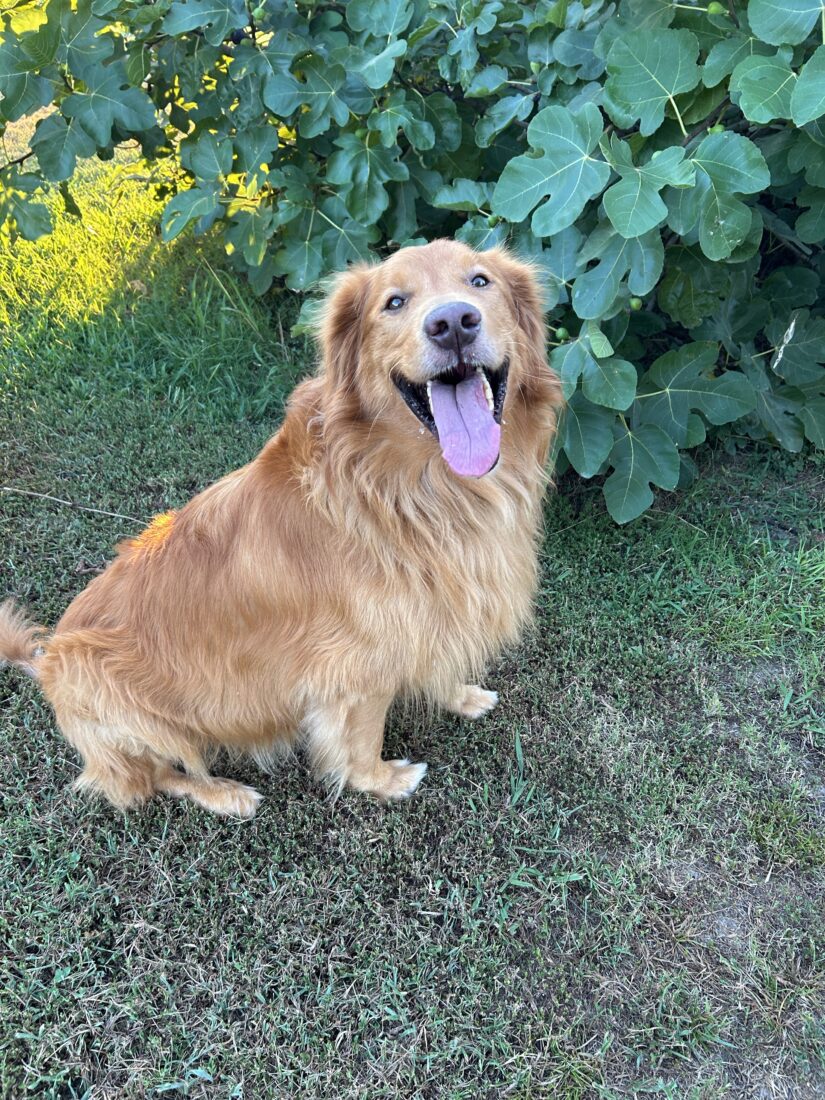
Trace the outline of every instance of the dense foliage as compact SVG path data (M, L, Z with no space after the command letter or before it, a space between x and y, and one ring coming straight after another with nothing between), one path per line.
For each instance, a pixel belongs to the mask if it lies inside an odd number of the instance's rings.
M255 8L236 0L0 0L0 126L54 104L37 124L29 153L0 168L0 224L4 233L32 240L49 230L50 212L38 194L57 185L70 212L80 213L68 185L80 157L110 157L115 146L136 138L168 200L161 220L164 238L220 227L229 253L261 294L276 281L307 291L329 270L400 244L450 233L480 248L506 241L542 266L554 329L552 358L569 400L559 459L587 478L603 473L607 508L622 523L651 505L654 485L671 490L693 475L687 451L722 424L731 437L769 438L789 450L825 445L825 319L821 305L825 222L825 11L818 0L760 0L702 5L645 0L516 3L509 0L350 0L346 3L264 0Z

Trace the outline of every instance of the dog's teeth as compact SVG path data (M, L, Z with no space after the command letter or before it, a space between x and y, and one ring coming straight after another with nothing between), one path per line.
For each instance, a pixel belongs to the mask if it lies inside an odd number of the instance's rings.
M431 398L432 388L432 382L427 380L426 387L426 391L428 403L431 415L433 414L432 397Z
M481 375L485 394L489 410L494 412L494 399L491 387L485 373L482 368L477 368L477 372Z

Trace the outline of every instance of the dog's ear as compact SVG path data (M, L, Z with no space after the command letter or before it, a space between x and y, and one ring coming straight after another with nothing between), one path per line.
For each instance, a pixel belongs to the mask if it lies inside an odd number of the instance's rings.
M521 386L537 398L557 405L561 401L558 380L548 365L547 332L544 298L540 275L536 266L515 257L505 249L497 248L489 251L498 283L509 297L511 310L518 328L518 352L522 368L519 373Z
M489 253L497 270L499 284L510 298L511 309L516 319L522 338L530 352L546 363L546 332L544 298L537 268L533 265L518 259L503 248L495 248Z
M524 398L524 407L532 409L535 415L544 418L546 430L540 433L536 457L540 466L544 467L547 460L549 440L556 426L557 410L563 404L560 381L548 364L547 332L544 299L539 275L535 267L518 259L503 249L495 249L491 258L495 276L509 298L511 310L517 325L517 347L518 369L515 373L515 381Z
M367 263L350 268L336 277L320 316L319 337L323 369L327 387L333 391L348 390L352 386L360 354L363 331L363 313L370 284L371 268Z

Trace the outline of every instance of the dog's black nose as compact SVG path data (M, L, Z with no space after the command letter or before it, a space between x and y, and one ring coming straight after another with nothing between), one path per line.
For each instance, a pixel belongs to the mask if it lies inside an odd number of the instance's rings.
M441 348L463 350L475 341L481 326L481 314L476 308L466 302L456 301L435 308L426 317L424 323L424 331L431 341Z

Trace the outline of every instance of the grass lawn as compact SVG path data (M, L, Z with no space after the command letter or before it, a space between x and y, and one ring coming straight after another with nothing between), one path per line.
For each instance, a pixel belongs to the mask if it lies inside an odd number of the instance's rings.
M565 481L548 501L537 629L487 677L503 702L480 724L395 713L387 735L391 754L429 760L431 769L414 801L388 809L350 792L332 804L299 763L262 777L251 763L225 764L225 772L261 788L266 802L252 824L218 820L190 804L159 800L129 816L67 792L79 762L58 735L36 687L13 671L0 672L0 1095L18 1097L377 1098L812 1098L825 1096L825 699L825 461L754 448L733 457L706 449L699 457L703 476L691 491L660 497L654 510L626 529L612 525L596 487ZM151 226L156 206L134 185L115 189L109 170L91 174L80 196L86 226L64 217L53 238L0 250L0 484L22 492L0 493L0 595L15 594L49 624L108 558L116 541L250 457L277 425L283 398L311 361L308 347L289 337L289 303L257 303L210 244L160 246ZM80 510L25 490L118 515Z

